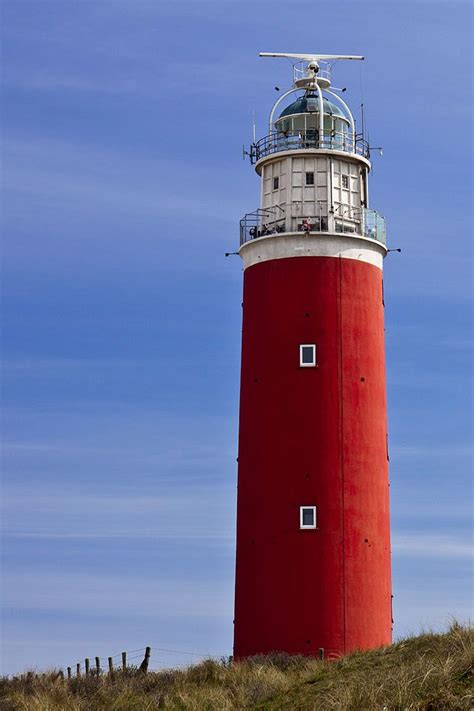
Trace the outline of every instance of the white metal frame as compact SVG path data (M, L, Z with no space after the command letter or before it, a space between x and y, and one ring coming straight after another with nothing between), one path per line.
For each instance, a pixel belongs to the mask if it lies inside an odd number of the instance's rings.
M316 344L300 344L300 367L315 367L316 365ZM311 363L307 363L303 362L303 348L312 348L313 354L313 360Z
M317 507L314 505L301 505L300 508L300 530L313 530L317 528ZM303 524L303 512L307 510L311 510L313 514L313 524Z
M274 127L273 122L273 118L276 110L280 103L288 96L293 93L299 92L303 91L297 87L293 87L283 93L276 101L273 106L270 113L269 122L269 135L271 135Z
M326 93L330 95L338 101L342 105L345 110L350 123L351 131L352 136L351 137L352 144L351 145L351 152L356 152L356 141L355 122L351 111L349 107L339 95L333 92L326 88Z

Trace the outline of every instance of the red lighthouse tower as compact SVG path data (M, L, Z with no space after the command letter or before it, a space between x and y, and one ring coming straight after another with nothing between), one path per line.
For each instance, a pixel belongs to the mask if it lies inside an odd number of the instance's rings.
M261 206L242 219L240 255L244 266L243 322L238 471L237 542L234 655L238 658L275 651L330 657L391 643L391 585L382 268L386 253L385 220L368 205L369 147L357 132L349 107L331 87L330 66L325 59L359 59L363 57L263 54L306 60L294 68L294 82L271 109L268 135L252 145L249 155L261 180Z

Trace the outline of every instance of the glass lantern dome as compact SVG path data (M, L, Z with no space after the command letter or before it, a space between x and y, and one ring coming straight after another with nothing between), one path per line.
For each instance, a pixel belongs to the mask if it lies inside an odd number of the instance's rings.
M314 93L307 92L284 109L274 124L277 135L284 137L291 137L298 136L306 141L311 145L318 147L344 148L348 141L350 124L349 119L337 105L323 97L323 137L319 136L320 123L319 118L320 105L318 95Z

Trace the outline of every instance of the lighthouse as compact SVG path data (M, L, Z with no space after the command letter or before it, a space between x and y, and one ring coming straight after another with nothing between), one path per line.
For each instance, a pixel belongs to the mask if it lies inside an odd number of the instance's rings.
M364 57L263 53L264 57L288 57L295 60L292 83L271 108L266 135L253 143L248 153L261 183L260 207L246 214L240 222L240 256L243 262L243 313L239 428L234 655L237 659L279 651L330 658L391 643L392 630L388 459L384 338L383 261L387 253L385 219L369 205L370 147L357 129L350 108L331 84L331 64L336 60L360 60Z

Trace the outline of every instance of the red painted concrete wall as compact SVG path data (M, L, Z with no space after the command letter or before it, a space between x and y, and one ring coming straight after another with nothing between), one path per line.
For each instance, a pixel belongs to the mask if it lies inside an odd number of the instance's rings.
M384 332L381 271L372 265L355 260L325 257L298 257L263 262L247 268L244 274L243 328L238 475L237 546L234 653L237 658L279 650L291 653L315 654L324 647L326 657L391 643L391 598ZM317 530L299 530L299 506L317 505ZM318 368L299 367L299 344L316 343Z

